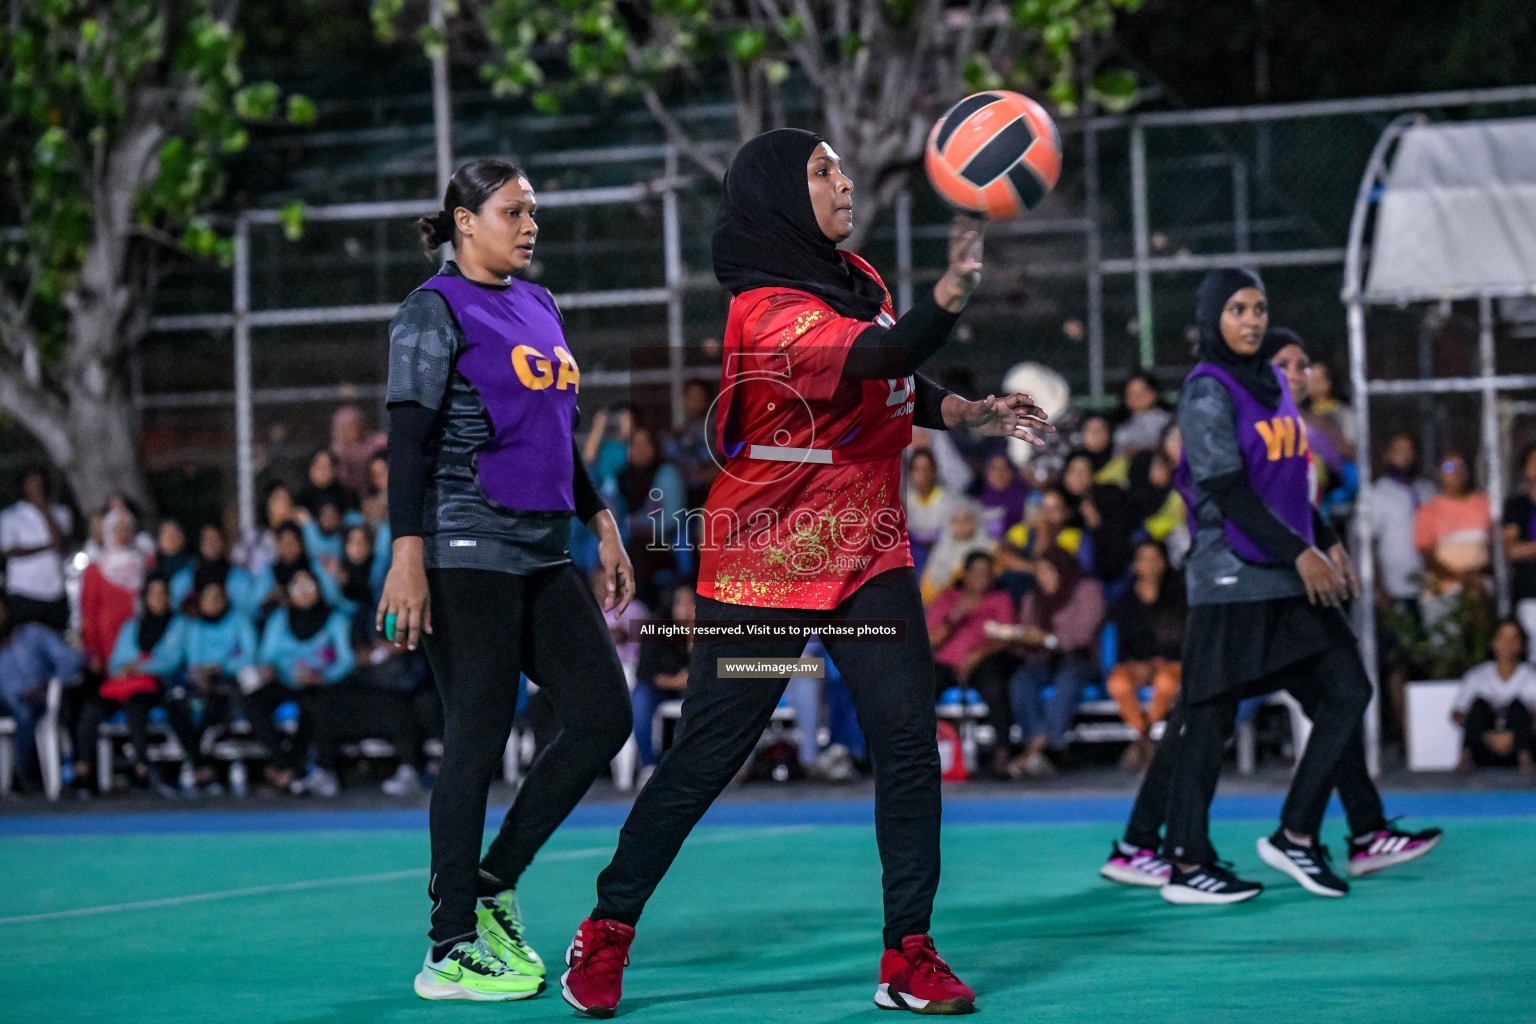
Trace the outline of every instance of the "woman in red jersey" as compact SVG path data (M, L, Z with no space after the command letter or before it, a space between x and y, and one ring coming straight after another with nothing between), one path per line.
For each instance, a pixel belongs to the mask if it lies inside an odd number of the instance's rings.
M902 639L862 643L822 634L854 700L875 768L877 837L883 868L885 927L877 1005L930 1013L970 1013L975 997L938 956L927 933L939 872L940 772L935 736L933 660L900 501L901 456L914 424L1035 440L1027 428L1044 425L1037 407L1023 394L968 402L913 372L946 341L981 272L981 228L973 222L959 221L950 238L949 268L932 291L897 321L885 286L869 263L836 247L852 233L852 187L831 147L809 131L777 130L748 141L732 161L712 241L716 275L733 297L725 336L716 432L725 461L706 502L696 620L701 626L768 620L893 620L905 627ZM568 1003L593 1016L612 1016L621 994L622 971L641 911L696 822L752 752L786 685L785 678L721 677L720 658L797 658L804 639L700 640L695 644L677 740L633 805L612 862L598 880L598 904L573 941L561 989Z

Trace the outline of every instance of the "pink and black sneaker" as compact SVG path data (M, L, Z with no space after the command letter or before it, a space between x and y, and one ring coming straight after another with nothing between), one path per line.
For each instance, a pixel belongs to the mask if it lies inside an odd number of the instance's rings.
M1100 875L1108 880L1127 885L1160 888L1169 881L1171 866L1152 849L1139 847L1117 840L1113 845L1111 855L1100 871Z
M927 935L911 935L903 938L901 950L886 949L880 964L880 980L874 1000L881 1009L904 1010L931 1015L955 1015L975 1012L975 993L959 979L937 953L931 938Z
M589 918L582 922L566 954L567 970L561 979L561 992L566 1002L580 1012L592 1017L611 1019L621 998L623 971L629 962L628 951L635 935L634 927L610 920L593 920Z
M1390 821L1387 827L1349 840L1348 874L1355 877L1367 875L1421 857L1429 852L1439 843L1443 834L1441 829L1433 828L1411 832L1396 829Z

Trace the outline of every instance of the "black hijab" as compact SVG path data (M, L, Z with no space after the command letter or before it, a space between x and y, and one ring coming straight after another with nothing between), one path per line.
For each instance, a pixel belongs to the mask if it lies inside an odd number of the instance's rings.
M870 322L877 317L887 294L882 286L843 258L835 243L826 237L817 224L806 180L806 164L822 139L813 133L797 129L775 129L750 140L737 151L727 173L712 240L714 270L721 285L733 296L760 287L793 288L819 297L840 315Z
M300 608L290 603L287 610L289 630L296 640L303 642L308 641L323 629L330 617L332 609L323 596L317 593L315 603L308 608ZM320 582L316 578L315 583L318 592Z
M1171 489L1170 485L1157 486L1151 480L1151 468L1157 453L1149 450L1138 451L1131 459L1128 468L1127 496L1134 516L1138 524L1159 511L1166 501Z
M169 576L157 570L148 575L141 590L142 614L139 620L137 641L141 654L149 654L165 635L173 617L172 610L169 606L169 594L167 593L167 609L165 613L157 614L150 611L147 601L149 587L157 583L165 586L169 592Z
M311 570L311 561L304 542L302 530L295 524L285 523L275 532L279 537L286 533L291 533L299 540L300 554L298 558L291 562L276 558L272 564L274 579L278 587L286 590L296 573L301 570Z
M1198 354L1201 360L1219 366L1265 407L1272 410L1278 408L1282 395L1279 379L1261 350L1250 356L1239 356L1222 337L1220 322L1223 309L1233 294L1245 288L1254 288L1264 293L1264 284L1255 271L1239 268L1223 268L1210 272L1201 283L1197 292L1196 323L1199 334Z

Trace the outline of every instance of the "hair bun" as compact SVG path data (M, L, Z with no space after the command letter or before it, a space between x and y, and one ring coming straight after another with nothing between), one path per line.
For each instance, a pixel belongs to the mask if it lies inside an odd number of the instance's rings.
M430 249L436 249L453 241L454 231L454 221L452 215L446 210L441 210L433 214L425 215L418 218L416 223L421 233L424 246Z

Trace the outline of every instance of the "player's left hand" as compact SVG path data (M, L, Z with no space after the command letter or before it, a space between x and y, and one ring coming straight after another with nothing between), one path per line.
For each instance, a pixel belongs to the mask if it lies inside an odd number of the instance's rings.
M1338 574L1344 579L1349 596L1356 599L1360 597L1362 590L1360 581L1344 545L1341 541L1330 548L1328 556Z
M606 592L602 606L605 613L614 610L621 614L633 599L635 591L635 580L634 569L626 552L612 513L604 509L588 524L590 528L594 528L599 538L599 560L606 586Z
M1042 447L1046 442L1031 431L1055 432L1055 428L1045 420L1045 411L1037 406L1029 396L1021 393L1016 393L1001 397L988 395L985 399L962 403L964 407L950 426L960 426L980 435L1014 437Z

